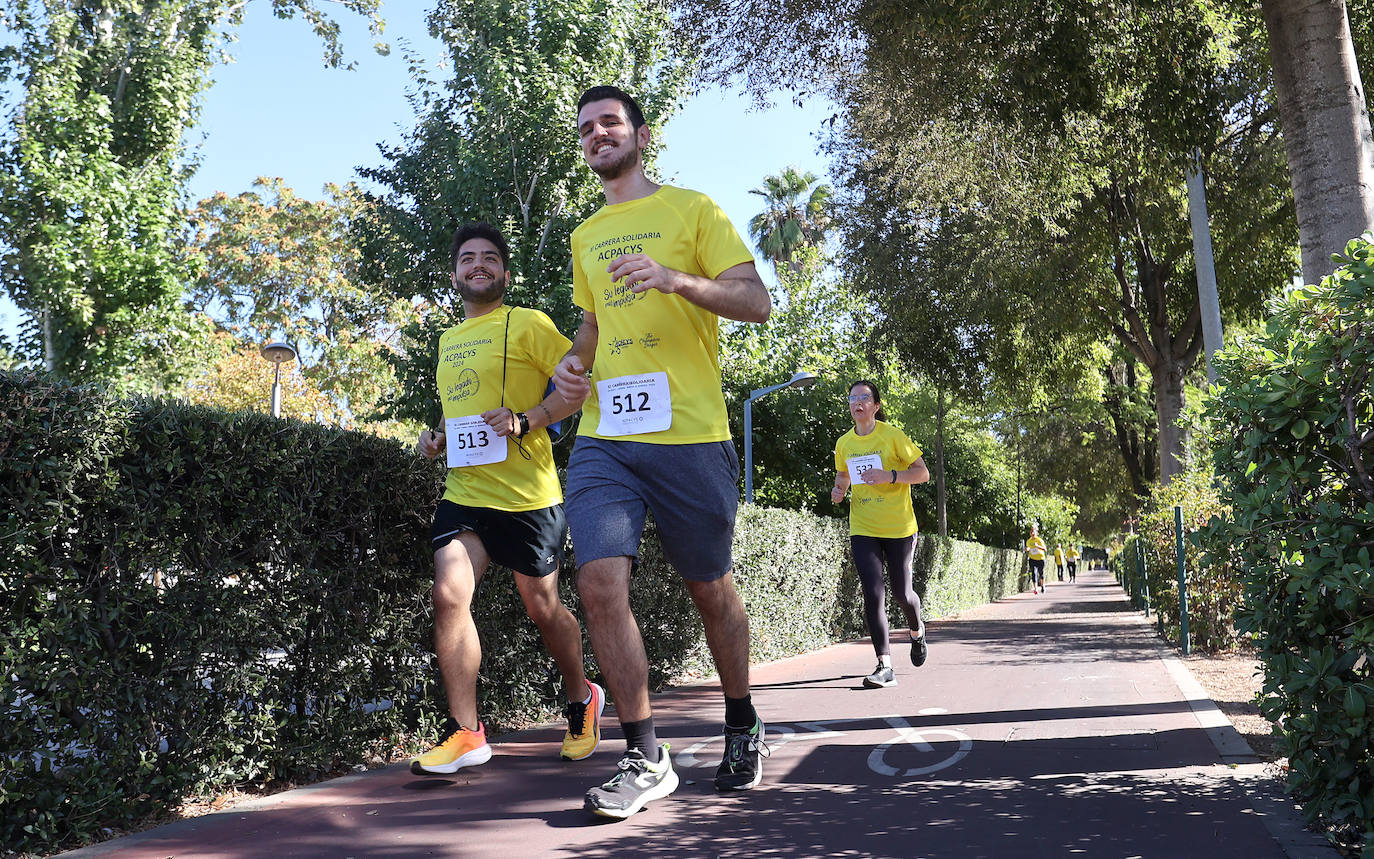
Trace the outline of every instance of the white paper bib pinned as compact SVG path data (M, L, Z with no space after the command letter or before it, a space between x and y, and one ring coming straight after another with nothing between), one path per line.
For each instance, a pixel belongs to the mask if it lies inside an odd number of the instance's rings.
M882 470L882 463L880 455L876 454L864 455L866 456L851 457L846 459L851 485L863 485L862 476L864 472L874 469Z
M508 448L506 437L499 436L478 414L446 419L445 425L448 466L452 468L492 464L502 462L507 458Z
M645 374L621 376L597 382L600 417L597 433L602 436L618 436L658 432L669 429L672 422L672 409L670 392L666 371Z

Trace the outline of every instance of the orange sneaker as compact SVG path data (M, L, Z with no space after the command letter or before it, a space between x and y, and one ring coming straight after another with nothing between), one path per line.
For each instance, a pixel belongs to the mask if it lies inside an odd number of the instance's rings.
M465 767L483 764L492 758L492 750L485 737L485 727L480 723L475 731L463 728L450 718L448 726L453 729L446 739L431 750L413 759L410 765L411 772L416 775L433 774L451 774Z
M571 761L582 760L592 755L598 746L600 737L600 721L604 706L604 692L600 686L590 681L586 682L591 691L591 699L585 705L580 702L570 702L566 709L568 728L562 743L561 759Z

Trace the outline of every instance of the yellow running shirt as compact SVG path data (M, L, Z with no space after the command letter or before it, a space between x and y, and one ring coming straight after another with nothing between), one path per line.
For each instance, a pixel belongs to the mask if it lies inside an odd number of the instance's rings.
M1046 556L1046 545L1042 538L1035 536L1027 539L1026 544L1026 548L1028 551L1028 557L1033 560L1044 560Z
M886 483L871 486L851 478L850 535L886 538L902 538L916 534L917 525L913 510L910 484ZM881 468L888 471L888 480L892 470L904 470L922 456L921 450L897 427L882 421L875 421L875 429L867 435L860 436L853 428L837 441L834 454L836 471L849 471L849 460L877 454L881 460Z
M682 298L650 289L636 295L628 285L613 283L606 267L620 254L644 253L667 268L709 278L754 259L726 216L705 194L664 185L647 197L603 207L576 228L571 237L575 304L595 314L599 331L590 395L584 405L579 434L599 438L663 444L683 444L729 440L730 432L722 392L718 348L719 316Z
M447 428L452 419L469 418L502 406L503 354L505 379L504 405L516 412L528 412L544 399L546 387L555 367L572 345L541 311L504 306L448 329L440 337L436 380ZM443 499L462 505L518 512L545 508L562 502L561 489L553 462L551 441L547 432L540 430L519 439L530 459L524 459L512 436L507 439L504 461L449 468ZM493 435L481 440L496 443L499 439Z
M1067 560L1076 562L1079 558L1080 554L1076 546L1072 545L1066 550L1066 556Z

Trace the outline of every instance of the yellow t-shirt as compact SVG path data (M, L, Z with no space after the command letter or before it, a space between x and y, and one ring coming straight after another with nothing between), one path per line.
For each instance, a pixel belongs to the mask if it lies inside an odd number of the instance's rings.
M1060 547L1056 547L1055 554L1055 559L1057 564L1063 564L1065 557L1064 550Z
M1033 560L1044 560L1046 556L1046 544L1042 538L1035 536L1027 539L1026 544L1026 548L1028 551L1028 557Z
M517 412L527 412L542 401L554 369L571 345L542 311L504 306L448 329L440 337L436 381L446 419L478 415L502 405L503 355L505 380L504 405ZM548 432L536 431L519 440L531 458L526 460L510 436L504 461L449 469L443 498L461 505L516 512L545 508L562 502L561 489L552 457L552 446Z
M614 283L605 268L620 254L643 253L668 268L710 278L753 258L725 214L704 194L664 185L647 197L603 207L574 230L571 238L575 304L595 314L599 330L590 397L585 401L579 432L586 436L662 444L683 444L729 440L730 432L722 391L718 349L719 316L680 297L650 289L636 295L628 285ZM626 419L618 427L602 420L602 385L609 392L610 420ZM671 422L660 429L660 423L640 423L652 429L634 432L635 421L664 420L671 409ZM634 412L646 406L650 412Z
M1076 562L1080 556L1079 552L1075 546L1070 546L1066 551L1066 556L1067 560Z
M910 485L885 483L872 486L851 479L850 535L889 538L904 538L917 532L917 524L914 515ZM899 428L882 421L876 421L874 431L861 437L855 430L850 430L837 441L834 453L835 469L848 472L848 459L878 454L884 470L904 470L921 457L922 452Z

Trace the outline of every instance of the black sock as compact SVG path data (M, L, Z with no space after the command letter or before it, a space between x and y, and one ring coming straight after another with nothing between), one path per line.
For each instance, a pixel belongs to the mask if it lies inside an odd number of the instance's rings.
M660 749L656 735L652 716L645 719L632 722L622 722L621 727L625 737L626 749L638 749L650 763L657 763L660 758Z
M728 727L737 728L753 728L757 719L757 714L752 704L750 694L740 698L732 698L725 695L725 723Z

